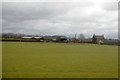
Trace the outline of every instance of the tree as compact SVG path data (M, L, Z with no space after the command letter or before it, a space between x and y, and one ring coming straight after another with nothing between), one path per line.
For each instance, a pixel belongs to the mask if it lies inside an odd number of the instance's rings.
M81 33L79 36L79 40L81 40L85 39L85 36Z

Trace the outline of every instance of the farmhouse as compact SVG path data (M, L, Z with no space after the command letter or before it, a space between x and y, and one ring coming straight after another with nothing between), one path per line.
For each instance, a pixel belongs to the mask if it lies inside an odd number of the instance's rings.
M100 43L98 44L104 43L104 39L105 41L104 35L96 35L94 34L92 39L93 43Z

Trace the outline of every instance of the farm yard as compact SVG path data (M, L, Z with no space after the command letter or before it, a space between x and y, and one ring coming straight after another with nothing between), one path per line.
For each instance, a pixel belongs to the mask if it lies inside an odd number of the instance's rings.
M41 42L3 42L2 45L2 57L3 63L2 67L3 73L2 77L5 78L117 78L118 76L118 46L101 45L95 44L89 44L69 43L55 43L47 42L49 43Z

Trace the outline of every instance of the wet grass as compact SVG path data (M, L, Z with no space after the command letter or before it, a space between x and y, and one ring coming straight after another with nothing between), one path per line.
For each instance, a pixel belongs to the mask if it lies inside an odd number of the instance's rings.
M3 66L3 78L117 78L118 76L118 47L116 46L99 45L87 44L83 44L63 43L48 43L30 42L3 42Z

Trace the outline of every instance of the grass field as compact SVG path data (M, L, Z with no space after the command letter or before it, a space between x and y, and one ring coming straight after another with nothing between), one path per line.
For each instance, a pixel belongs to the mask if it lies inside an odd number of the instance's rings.
M29 42L3 42L2 46L3 48L3 54L2 52L3 58L3 74L3 78L117 78L118 76L118 47L116 46L99 45L89 44L83 44L63 43L49 43Z
M2 42L0 42L0 78L2 78Z

